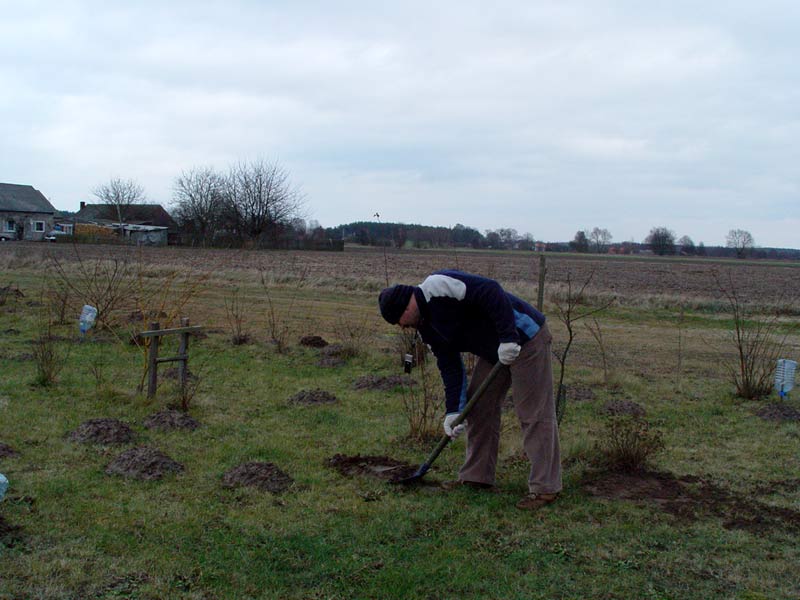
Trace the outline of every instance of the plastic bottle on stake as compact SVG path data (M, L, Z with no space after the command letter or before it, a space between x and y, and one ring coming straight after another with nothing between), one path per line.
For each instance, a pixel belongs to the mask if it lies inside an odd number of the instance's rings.
M97 315L97 310L95 307L88 305L84 305L81 312L80 317L79 324L81 335L85 336L86 332L90 330L94 325Z

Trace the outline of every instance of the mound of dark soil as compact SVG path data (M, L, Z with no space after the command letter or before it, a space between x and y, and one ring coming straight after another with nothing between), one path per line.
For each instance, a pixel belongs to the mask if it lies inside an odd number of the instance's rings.
M316 348L321 348L325 347L329 345L327 341L321 337L316 335L309 335L301 338L299 342L301 346L311 347Z
M776 422L796 421L800 421L800 411L784 403L779 403L768 404L756 412L756 415L765 420Z
M280 493L285 491L294 483L292 478L271 462L249 462L236 466L224 473L222 480L223 487L231 488L249 486L273 493Z
M72 441L81 443L104 444L123 444L133 441L134 437L134 433L126 423L112 418L101 418L89 420L83 423L74 431L69 434L68 438Z
M292 396L287 400L291 403L308 405L315 404L324 404L337 402L336 396L322 389L317 388L312 390L303 390Z
M723 520L723 527L727 529L741 529L757 534L770 529L781 531L800 532L800 512L791 509L771 506L754 499L751 495L740 496L714 483L697 477L687 476L678 478L669 473L645 471L633 472L608 472L591 475L583 484L584 489L593 496L614 500L626 500L653 503L663 511L683 520L695 521L705 516L717 517Z
M567 398L572 401L580 402L593 400L595 396L594 390L590 386L581 384L572 384L566 386L567 390Z
M186 413L173 409L164 409L145 418L143 422L144 427L163 431L179 429L186 430L193 430L199 427L199 423Z
M365 475L389 481L397 481L413 475L418 470L416 466L384 456L363 456L359 455L351 456L337 454L325 461L326 466L335 470L344 476Z
M111 475L118 475L128 478L143 480L157 480L169 473L179 472L184 469L183 465L156 449L144 446L128 449L106 466L105 473Z
M612 416L620 416L625 415L630 416L641 417L645 416L646 412L644 408L636 402L628 400L613 400L606 403L603 407L601 411L605 414Z
M405 375L390 375L386 376L366 375L358 378L354 384L354 389L359 390L367 389L372 390L388 391L399 387L403 387L416 384L412 377Z
M19 452L10 446L4 443L0 442L0 458L10 458L19 456Z

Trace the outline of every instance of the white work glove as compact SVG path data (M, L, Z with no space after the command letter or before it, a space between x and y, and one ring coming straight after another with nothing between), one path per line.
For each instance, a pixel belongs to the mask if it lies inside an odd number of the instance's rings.
M444 421L443 426L445 434L448 435L451 439L455 439L465 430L466 426L466 421L464 421L458 425L453 429L452 424L461 413L451 413L446 415Z
M499 344L498 351L497 351L500 362L505 365L511 365L517 358L521 350L521 346L514 342L504 342Z

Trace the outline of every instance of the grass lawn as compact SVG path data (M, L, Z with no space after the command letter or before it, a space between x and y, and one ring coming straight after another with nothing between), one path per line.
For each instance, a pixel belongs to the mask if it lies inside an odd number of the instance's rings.
M344 476L325 463L336 454L386 456L411 464L421 463L436 442L409 441L402 386L385 391L354 388L361 375L400 375L396 332L378 318L374 290L347 290L323 286L271 285L269 294L279 323L286 328L288 350L280 354L270 340L269 309L260 283L239 273L213 275L183 311L209 335L192 342L190 369L198 377L188 413L201 424L197 429L161 431L144 427L145 418L177 402L174 379L167 376L153 401L135 392L142 373L142 356L118 328L119 338L97 329L79 344L76 323L53 326L51 344L62 367L54 386L37 386L34 341L43 328L42 281L34 265L0 273L0 288L14 283L26 294L0 305L0 442L17 453L0 452L0 469L12 484L0 507L0 598L269 598L292 599L411 598L538 598L767 599L800 597L800 473L800 420L769 421L755 415L766 403L737 400L721 361L733 351L723 343L726 320L705 312L686 312L678 348L677 310L628 307L599 314L616 385L605 385L598 346L582 326L568 362L569 399L561 430L565 491L555 504L532 514L513 507L525 491L526 469L513 410L504 414L497 493L462 490L447 492L433 484L406 490L372 476ZM609 403L635 402L663 435L665 449L653 458L652 475L619 481L593 466L596 440L603 438ZM141 481L103 472L121 452L140 446L154 447L181 464L184 470L153 481ZM223 475L234 466L253 461L270 462L293 480L282 493L223 485ZM136 439L122 444L85 444L68 438L82 423L101 417L127 422ZM300 336L315 333L332 342L358 345L361 351L338 366L320 366L320 351L297 344ZM225 309L233 286L241 290L251 343L233 346ZM464 455L463 439L446 448L425 480L432 484L453 478ZM317 388L335 396L336 402L303 405L289 400L298 392ZM551 315L556 344L564 342L566 332ZM789 358L797 359L800 339L789 337ZM800 409L796 396L787 401L788 408Z

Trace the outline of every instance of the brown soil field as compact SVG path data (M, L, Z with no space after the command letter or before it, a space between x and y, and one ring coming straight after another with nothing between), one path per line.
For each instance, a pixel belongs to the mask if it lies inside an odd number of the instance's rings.
M80 245L19 242L0 246L0 269L44 264L51 258L67 263L85 260L114 258L141 261L151 268L196 270L217 277L237 278L236 271L265 271L275 282L303 280L307 285L325 287L334 286L356 291L375 291L384 286L388 277L390 283L418 283L436 269L455 268L491 277L510 287L531 285L535 287L538 281L539 257L533 253L454 250L388 250L348 247L342 252L274 251L187 248L183 247L143 248L109 245ZM725 282L732 279L742 300L770 304L786 298L800 299L800 262L787 263L647 256L626 257L566 254L547 254L547 282L549 291L570 279L575 286L583 283L593 272L591 288L593 294L615 294L619 299L668 296L707 301L720 298L717 276Z

